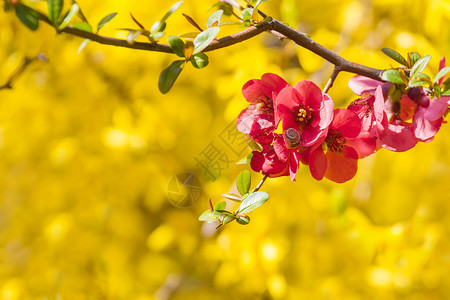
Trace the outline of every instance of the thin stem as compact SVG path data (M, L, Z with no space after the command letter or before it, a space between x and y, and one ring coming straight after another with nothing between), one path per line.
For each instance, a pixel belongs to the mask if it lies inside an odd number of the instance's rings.
M335 67L325 87L323 91L325 93L327 93L333 85L334 82L336 78L341 70L340 67L336 66Z
M42 54L37 55L39 56L33 57L25 57L22 63L10 76L6 83L0 86L0 90L5 89L12 89L13 85L15 82L20 76L28 67L31 63L37 60L46 60L45 56Z
M253 192L255 192L259 190L262 186L268 177L268 175L264 175L264 176L261 180L256 187Z

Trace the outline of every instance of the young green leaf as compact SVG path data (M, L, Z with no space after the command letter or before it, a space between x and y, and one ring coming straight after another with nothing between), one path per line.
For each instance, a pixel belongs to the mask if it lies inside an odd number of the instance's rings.
M401 78L398 70L396 69L389 69L385 71L384 71L381 77L383 80L391 82L397 84L405 84Z
M252 20L253 10L252 8L247 8L242 11L242 18L245 22L246 21Z
M164 34L164 32L163 32L166 27L166 23L162 21L156 21L152 26L151 30L151 34L152 34L154 38L159 38L163 36Z
M172 50L177 56L181 57L185 57L184 52L184 47L185 45L181 38L180 38L176 36L171 36L169 37L168 38L168 42Z
M178 1L180 2L176 2L169 10L164 16L161 20L162 23L164 23L170 15L174 12L180 7L183 2L184 1Z
M435 83L433 87L434 92L436 96L436 98L440 98L442 95L442 91L440 85L437 83Z
M37 12L28 7L21 4L16 5L16 14L20 21L30 29L34 31L38 29L39 25L39 17Z
M116 12L114 13L109 14L102 19L101 20L98 24L97 27L97 32L103 27L109 23L117 14Z
M58 24L59 18L61 14L64 2L63 0L47 0L48 13L48 17L51 23L55 26L59 25Z
M265 192L261 191L258 191L251 194L244 199L243 199L239 208L239 214L244 214L254 210L263 204L269 199L269 195Z
M67 26L74 16L78 13L79 9L79 5L75 3L74 3L66 14L61 23L58 27L58 30L62 30Z
M242 225L247 225L248 223L249 225L250 219L247 215L239 215L237 219L236 218L236 222Z
M226 201L224 201L217 203L214 207L214 211L221 211L225 209L226 205Z
M408 84L409 87L415 87L424 86L430 82L428 82L423 80L415 79L411 79Z
M449 73L450 73L450 65L449 67L445 67L438 72L438 73L433 80L434 83L438 82L438 81Z
M197 54L203 50L215 39L221 29L218 27L211 27L200 33L194 40L194 50L193 54Z
M214 216L212 212L208 209L201 214L199 218L200 221L204 221L208 223L211 223L217 221L216 217Z
M208 28L216 26L218 27L220 24L220 22L224 12L222 11L224 10L218 10L210 15L207 21L207 26Z
M383 53L397 62L405 66L408 66L408 63L405 58L396 51L392 49L388 48L382 48L381 50Z
M410 77L411 79L415 79L416 75L424 70L431 58L430 54L419 59L412 67L410 73Z
M78 49L77 54L79 54L86 46L89 42L90 41L89 39L85 39L80 45Z
M203 53L198 53L191 56L190 61L194 67L199 69L203 68L207 66L209 62L209 60L208 56Z
M236 185L238 190L241 195L244 195L248 193L251 185L251 174L248 170L244 170L239 174L237 178Z
M185 61L183 60L179 60L171 63L171 65L162 71L159 78L159 89L161 93L165 94L170 90L177 78L181 72L184 66Z
M88 23L84 22L78 22L80 23L76 23L72 25L72 27L86 32L92 32L92 28Z
M408 54L408 66L411 67L421 58L420 54L416 52L411 52L409 53Z
M230 193L227 193L220 195L225 198L233 201L240 202L241 200L241 196L235 195L237 194Z

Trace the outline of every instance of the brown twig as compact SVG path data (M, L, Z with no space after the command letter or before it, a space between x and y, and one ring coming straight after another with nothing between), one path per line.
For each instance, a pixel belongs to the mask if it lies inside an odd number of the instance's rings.
M327 93L333 85L334 82L336 78L341 70L339 66L335 66L335 67L324 89L323 90L324 93Z
M12 89L14 83L27 68L31 63L37 60L40 60L45 61L46 59L44 55L40 54L35 57L25 57L22 63L10 76L6 83L0 86L0 90L5 89Z
M269 176L265 175L264 176L261 181L260 181L256 187L253 191L254 192L258 191L262 186L268 177Z

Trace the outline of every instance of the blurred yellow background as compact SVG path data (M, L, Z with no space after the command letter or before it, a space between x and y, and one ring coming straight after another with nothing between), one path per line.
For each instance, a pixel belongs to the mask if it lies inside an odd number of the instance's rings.
M240 92L244 83L267 72L275 72L292 84L308 78L323 88L333 67L305 50L266 34L232 47L209 53L210 65L200 71L188 65L168 95L160 94L157 87L159 72L177 58L172 55L105 46L92 42L77 56L81 38L58 34L44 22L35 33L20 23L13 13L0 12L0 85L19 66L25 57L44 53L49 62L34 62L10 90L0 90L0 299L401 299L450 299L450 225L448 185L450 173L450 126L445 123L433 142L419 145L404 154L382 151L360 162L357 177L345 184L313 180L307 167L301 166L295 183L283 178L268 180L262 189L272 195L268 202L250 214L251 222L246 227L233 223L217 230L198 221L198 216L206 209L209 197L215 203L221 200L220 194L234 190L235 176L246 167L234 164L240 157L229 149L221 138L247 103ZM379 51L383 47L393 48L403 54L410 51L433 55L428 72L436 75L440 57L450 54L450 3L446 0L325 0L321 1L271 0L260 6L264 12L309 35L318 42L350 60L382 69L397 65ZM102 35L125 38L127 33L116 29L135 26L128 13L149 28L173 4L166 1L97 1L77 0L92 25L111 12L119 13L102 31ZM201 183L203 194L194 206L179 209L168 201L168 185L174 175L193 172ZM165 37L194 31L180 13L187 13L204 27L214 1L186 1L169 19ZM214 181L197 162L211 145L227 156ZM338 107L343 107L356 98L346 86L351 74L340 74L330 94ZM230 26L222 29L219 37L238 31L238 27ZM254 185L261 179L261 174L253 174Z

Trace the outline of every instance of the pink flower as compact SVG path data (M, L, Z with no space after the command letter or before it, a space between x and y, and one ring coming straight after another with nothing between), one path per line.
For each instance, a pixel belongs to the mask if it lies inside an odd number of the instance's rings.
M359 158L363 158L375 152L376 139L369 133L361 129L361 121L357 114L347 109L336 109L334 112L334 117L331 123L327 134L325 138L325 142L327 150L325 154L321 145L315 147L310 149L305 149L309 154L307 154L309 167L312 175L315 179L320 180L325 176L328 179L338 183L343 183L353 178L357 171L357 162ZM302 159L305 160L305 154L302 154Z
M310 147L317 143L321 144L326 135L328 127L333 117L334 104L331 98L320 90L313 82L304 80L293 87L289 86L284 88L278 95L275 102L275 124L278 124L281 120L286 143L290 149L300 146L305 147ZM286 131L292 129L300 134L300 138L297 144L292 144Z
M276 74L266 73L261 78L261 80L255 79L248 81L243 87L242 92L247 101L250 103L249 107L243 110L240 114L237 121L237 127L240 132L247 134L258 142L269 143L271 138L267 139L267 135L271 133L275 129L274 116L274 108L273 101L278 94L284 87L288 86L287 82Z

